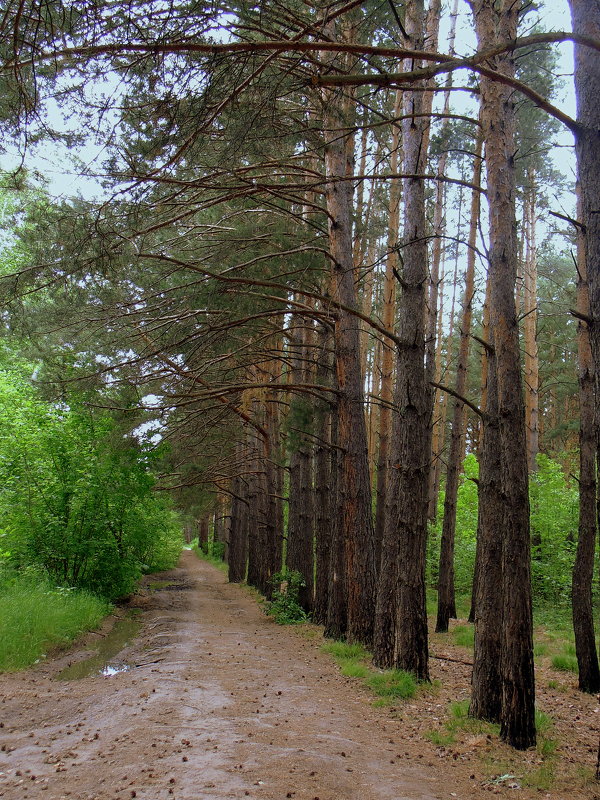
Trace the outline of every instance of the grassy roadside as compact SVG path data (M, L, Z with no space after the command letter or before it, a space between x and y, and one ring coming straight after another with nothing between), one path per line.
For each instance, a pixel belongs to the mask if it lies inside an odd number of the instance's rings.
M360 679L362 683L376 698L373 705L378 706L391 706L400 699L407 699L413 697L419 689L419 684L413 675L402 670L379 670L373 667L371 654L360 644L349 644L339 641L330 640L321 646L321 650L331 655L339 666L342 674L347 677Z
M197 557L212 564L217 567L223 572L227 572L229 566L223 560L221 555L216 555L211 552L206 552L199 547L197 541L190 547L185 549L190 549L195 553Z
M96 628L110 610L110 603L85 591L54 587L47 578L38 574L25 574L13 578L0 587L0 672L10 672L25 669L45 657L49 650L69 643L84 631Z

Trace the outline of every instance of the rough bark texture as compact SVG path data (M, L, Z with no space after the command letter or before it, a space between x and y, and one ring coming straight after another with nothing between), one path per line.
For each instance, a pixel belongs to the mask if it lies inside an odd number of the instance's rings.
M472 609L475 624L474 657L471 701L469 713L472 717L499 723L501 716L501 664L503 617L502 595L502 540L497 521L502 518L500 441L494 356L490 352L487 357L487 402L484 408L486 421L480 451L478 523L476 563Z
M382 552L388 563L397 563L397 538L393 527L388 527L388 536L392 536L392 541L386 540L386 498L388 485L390 442L392 422L393 380L394 370L394 350L391 342L382 341L379 432L379 446L376 483L376 505L375 528L377 566L379 575L375 617L375 641L374 645L375 661L381 667L389 668L394 664L396 606L395 602L396 578L394 571L381 566ZM382 323L388 329L393 330L396 304L396 279L394 273L399 267L398 245L401 184L399 180L394 180L390 188L386 266L383 287ZM392 147L390 165L392 173L398 172L400 131L397 125L392 130ZM401 116L401 93L396 93L395 116Z
M364 412L364 392L360 358L359 324L353 314L340 308L336 316L334 332L338 393L338 441L341 448L339 478L340 508L340 533L344 549L344 564L347 599L347 636L350 641L360 641L368 645L372 644L375 597L374 529L371 511L371 493L368 458L367 434ZM329 232L329 248L333 263L332 292L333 298L349 309L357 309L357 297L352 258L352 185L350 181L335 180L352 173L352 157L348 143L351 132L343 92L327 90L324 94L325 169L328 180L326 192Z
M454 586L454 547L456 523L456 511L460 471L464 447L464 403L458 398L465 395L470 342L475 270L476 244L480 210L480 191L474 190L472 195L468 258L463 299L463 312L460 331L460 341L457 367L456 390L458 397L454 399L454 406L446 480L446 485L438 579L438 605L436 625L436 632L447 632L450 618L456 618L456 610ZM473 184L478 187L481 177L482 137L478 136L473 174Z
M326 624L329 598L329 581L330 555L337 510L332 502L332 484L331 407L327 401L319 405L317 412L317 440L315 456L315 508L316 572L315 599L313 621L319 624ZM328 326L322 325L318 333L317 350L317 383L330 386L332 365L330 356L331 332Z
M536 192L535 175L530 174L529 179L530 186L524 199L525 211L524 216L525 250L524 273L524 311L523 328L525 352L524 357L524 366L526 425L528 460L529 473L537 471L537 457L539 450L539 361L537 340L537 265L536 226Z
M207 515L201 518L198 523L198 534L199 544L201 548L207 546L209 538L209 520Z
M267 523L269 489L267 485L267 476L264 447L265 443L256 431L252 430L249 433L249 454L248 491L247 497L249 518L248 525L248 563L247 582L259 590L266 597L271 591L271 580L269 542ZM256 399L252 402L254 418L259 419L259 403Z
M246 577L246 570L248 546L248 506L246 497L247 491L247 484L245 476L237 476L233 479L231 489L232 493L231 514L229 533L228 561L229 569L228 574L230 582L243 582ZM241 462L242 446L238 445L237 449L238 463Z
M572 607L579 687L583 692L596 693L600 690L600 673L596 645L593 613L592 592L597 525L596 518L596 450L594 430L594 371L587 323L580 320L578 331L578 354L580 417L579 443L580 447L579 512L578 541L572 581ZM578 310L582 315L589 317L590 309L586 267L584 233L578 230L578 284L577 288ZM581 218L581 201L578 214Z
M265 597L270 598L274 588L272 584L272 575L281 570L282 564L282 549L284 530L284 520L282 496L283 492L283 472L279 447L275 446L278 436L278 406L274 398L268 396L265 406L266 418L265 427L269 436L270 447L268 455L265 459L265 471L267 498L266 535L266 555L269 586Z
M399 304L398 325L397 381L394 400L397 410L395 417L389 489L389 510L385 538L391 549L383 549L380 582L386 581L392 587L397 574L395 654L395 666L412 672L421 680L428 680L428 647L425 593L425 557L427 534L427 509L431 444L431 388L425 366L425 330L428 270L424 186L422 180L406 178L404 186L404 219L402 294ZM408 174L424 173L428 122L418 115L403 121L404 162L403 171ZM425 14L422 0L414 0L406 6L405 27L415 49L423 49ZM405 94L405 113L419 115L423 108L423 91L412 91ZM384 653L375 652L375 659L383 663Z
M340 522L341 518L341 500L339 485L341 454L338 442L338 415L333 413L331 424L331 439L332 443L331 460L331 488L330 503L332 514L332 526L329 571L329 583L327 617L324 636L336 639L345 637L348 625L346 581L344 558L344 544Z
M600 213L600 183L598 176L600 169L600 105L598 101L598 90L600 86L600 60L595 52L581 45L575 45L575 80L578 129L576 135L576 151L581 202L581 219L584 235L585 266L589 290L589 316L592 321L589 333L595 385L595 417L594 422L595 446L599 447L600 399ZM591 619L591 609L587 608L589 600L586 585L589 578L589 565L584 567L583 562L587 561L592 544L591 537L591 520L586 518L586 534L581 542L582 530L580 526L580 547L578 551L577 578L574 574L574 603L576 591L581 605L578 626L587 628L586 640L590 635ZM596 38L600 37L600 6L592 0L570 0L573 32ZM587 515L588 504L591 500L591 488L588 476L587 485L582 486L582 507ZM577 652L584 646L580 635L580 645ZM586 470L589 476L591 467L588 463ZM590 682L595 682L596 678L592 673ZM584 454L584 442L582 442L582 459ZM589 455L585 441L587 459Z
M515 286L517 270L517 245L515 207L514 134L514 92L502 83L483 76L481 82L482 123L486 146L487 185L489 189L490 233L489 269L491 325L495 355L502 482L503 513L499 521L502 538L502 588L503 620L501 737L516 749L525 749L535 744L534 685L530 560L530 537L527 456L518 325L515 304ZM483 49L516 38L518 13L521 5L510 0L478 0L472 3L479 46ZM512 56L505 54L494 59L493 65L501 74L514 75Z
M307 434L312 424L312 401L303 396L296 396L291 399L290 415L293 428L290 432L291 445L288 526L286 564L288 569L300 572L304 579L304 585L299 592L299 602L306 611L311 612L314 604L313 598L314 584L313 576L314 516L313 471L313 440ZM292 366L290 375L292 384L312 383L309 371L309 331L310 320L299 318L293 328L289 330L290 342L290 358Z
M479 487L479 512L477 542L470 610L468 621L474 624L476 613L476 601L479 576L479 563L481 555L480 539L481 515L481 487ZM490 353L486 347L482 347L481 360L480 407L485 412L489 407L489 375ZM482 340L487 343L491 342L489 303L489 278L488 276L483 309L482 332ZM484 427L484 419L478 419L477 451L480 468L480 473L483 459ZM492 412L486 413L486 420L490 417ZM498 560L498 568L500 569L501 564Z

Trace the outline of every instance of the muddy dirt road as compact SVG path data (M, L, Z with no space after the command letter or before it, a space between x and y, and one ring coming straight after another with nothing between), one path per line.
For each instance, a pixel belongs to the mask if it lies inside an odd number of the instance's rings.
M206 800L249 797L258 800L428 800L451 796L451 786L441 784L418 758L408 758L397 738L398 724L371 707L369 698L349 685L328 656L319 652L318 643L268 620L245 589L226 583L223 573L186 550L178 569L162 576L172 582L140 598L142 630L121 656L132 668L110 676L102 675L75 680L55 680L60 670L88 655L84 646L17 676L0 676L0 796L8 800L31 798L81 800Z

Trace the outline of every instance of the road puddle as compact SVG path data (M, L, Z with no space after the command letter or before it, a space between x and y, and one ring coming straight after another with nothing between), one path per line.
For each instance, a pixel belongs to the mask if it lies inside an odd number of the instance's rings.
M73 680L102 675L111 676L128 670L130 666L123 660L118 658L119 654L125 647L138 633L141 627L141 623L131 616L127 616L116 621L110 632L98 640L95 654L83 660L73 663L61 671L56 677L60 680Z

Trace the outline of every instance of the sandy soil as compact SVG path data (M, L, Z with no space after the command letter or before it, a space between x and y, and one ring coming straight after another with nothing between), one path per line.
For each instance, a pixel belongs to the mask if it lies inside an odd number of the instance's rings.
M468 695L468 666L460 663L466 657L432 640L438 656L432 660L434 675L441 679L441 686L397 708L373 708L372 699L356 680L342 677L329 656L320 652L321 636L313 625L299 629L280 627L264 614L248 589L227 583L224 574L187 551L177 569L160 576L174 584L136 596L132 603L141 609L142 631L120 656L133 667L126 672L71 681L55 680L60 669L86 656L97 634L91 634L71 650L21 674L0 676L0 796L9 800L28 798L83 800L206 800L249 797L258 800L431 800L445 798L486 798L490 792L518 800L596 798L596 788L579 774L595 764L594 750L598 734L597 702L566 687L560 696L567 740L559 759L565 776L558 789L526 788L520 780L494 780L503 773L544 764L536 751L516 756L486 735L462 734L453 745L437 746L425 738L427 732L442 726L449 702Z
M428 800L439 797L436 779L398 757L386 722L359 693L351 691L328 656L320 653L316 642L305 639L266 618L251 595L241 587L227 584L222 572L185 551L180 568L165 575L177 584L141 598L143 630L123 657L137 668L114 675L60 682L52 678L69 662L86 655L85 650L73 652L25 673L0 678L3 697L0 707L0 795L9 800L27 798L101 800L124 798L206 800L225 798L340 800L347 797L368 800Z

